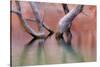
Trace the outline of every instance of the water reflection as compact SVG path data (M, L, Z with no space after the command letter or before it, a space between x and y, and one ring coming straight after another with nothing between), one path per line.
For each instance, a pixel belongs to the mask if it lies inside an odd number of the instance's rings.
M44 39L40 39L39 42L38 48L37 51L37 55L38 56L37 59L38 57L37 62L38 66L40 64L45 64L46 63L44 50L44 46L45 40Z
M59 39L56 40L58 47L55 48L55 49L58 48L60 49L57 51L55 51L54 48L52 48L50 47L51 50L54 50L54 53L53 51L50 55L49 53L46 53L50 51L50 50L46 51L45 48L47 47L44 47L48 44L45 44L45 43L47 39L46 40L44 39L33 39L28 43L24 46L24 48L21 53L21 55L19 59L19 64L15 64L19 66L33 65L48 64L55 63L57 62L55 61L61 61L58 63L62 63L77 62L83 62L84 60L82 56L83 55L79 55L81 54L75 52L71 45L68 45L63 38L61 38L58 40ZM52 58L51 55L52 53L53 54L55 55L52 55L52 56L58 60L54 60L53 63L51 60L51 63L49 63L48 57L49 59ZM58 59L55 57L57 57L60 56L60 60L58 57ZM55 45L54 43L53 45Z
M68 62L66 63L73 62L83 62L84 60L81 54L80 54L76 52L75 51L72 47L72 44L70 44L67 42L65 42L64 38L61 38L58 40L57 41L61 49L62 47L63 50L63 58L62 56L63 60L63 63L65 63Z
M24 65L24 62L27 61L26 59L28 55L29 50L32 46L36 40L37 39L33 39L27 44L26 44L23 50L19 61L21 63L19 64L20 66Z
M37 45L36 49L37 47L37 49L34 50L36 51L35 54L32 56L36 58L35 61L33 58L33 64L37 65L38 63L38 65L41 64L45 64L45 59L44 48L44 44L45 40L43 39L33 39L27 44L26 44L24 48L20 57L19 64L19 66L28 65L26 62L26 61L30 61L26 59L29 57L28 54L30 50L32 47L32 46ZM39 45L35 44L34 44L37 40L38 44ZM36 57L35 55L36 53Z

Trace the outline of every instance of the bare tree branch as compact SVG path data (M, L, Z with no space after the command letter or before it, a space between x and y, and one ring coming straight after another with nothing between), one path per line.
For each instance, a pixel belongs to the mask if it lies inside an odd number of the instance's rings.
M55 32L53 31L44 23L42 23L42 25L46 30L50 32L50 34L53 34ZM37 22L35 19L29 18L30 19L25 19L28 21Z
M43 22L43 18L41 16L39 11L35 2L30 2L31 7L33 12L35 16L35 18L37 22L37 24L38 22L40 26L43 31L43 27L48 31L51 33L48 35L55 33ZM31 19L30 18L30 20L31 20Z
M22 22L23 26L28 33L36 38L44 38L44 36L45 38L44 33L38 32L38 33L33 30L28 24L26 20L23 18L22 11L21 3L18 1L16 1L16 3L18 11L17 12L15 11L11 11L14 12L18 15L21 22Z
M37 7L37 4L34 2L29 2L31 6L33 12L35 16L35 18L39 26L40 30L40 32L43 32L44 29L42 25L42 18L39 11Z
M65 32L68 28L69 27L69 23L70 25L75 18L83 9L83 5L78 5L78 6L70 11L70 12L60 19L59 24L60 33L61 33Z
M19 1L16 1L17 9L18 10L14 9L10 9L12 10L9 12L17 14L19 18L22 23L23 26L26 31L27 32L31 35L36 38L45 38L45 33L44 35L43 28L44 28L50 32L47 37L50 35L52 35L54 33L44 22L43 24L43 19L41 19L41 17L39 13L39 11L36 6L37 5L33 5L35 6L35 9L32 8L32 10L35 10L35 14L36 18L35 20L33 19L24 19L22 13L22 9L21 5ZM34 32L36 31L32 29L29 25L27 21L28 20L29 21L38 22L39 26L40 32L36 33L38 32Z
M68 29L67 28L65 35L66 33L67 39L67 44L70 44L71 46L72 34L70 30L72 25L72 23L70 23ZM67 4L62 4L65 15L66 14L70 11L69 10Z
M17 1L16 0L17 9L19 10L11 10L11 12L16 13L19 17L20 21L22 22L23 26L28 33L33 36L37 38L45 38L45 35L44 28L50 32L50 34L49 35L54 33L43 21L43 19L40 14L39 9L37 7L36 3L32 2L29 2L31 6L33 12L35 16L35 20L33 19L26 19L28 20L24 19L24 18L22 14L22 7L21 2ZM73 9L69 12L68 6L66 4L62 4L64 11L64 12L66 15L60 19L59 24L59 32L56 33L59 38L59 36L62 37L63 33L66 32L68 38L68 42L71 42L72 35L70 30L72 22L77 15L81 12L82 12L84 6L83 5L79 5L75 8ZM37 33L35 30L30 27L27 21L27 20L31 21L36 22L38 23L40 32Z
M69 11L67 4L62 4L63 9L65 14L67 14Z
M12 13L16 13L14 14L20 15L21 14L20 11L16 10L12 9L14 10L9 11Z
M79 13L82 12L84 6L82 5L78 5L77 7L73 9L63 17L60 19L59 24L59 32L55 33L57 34L56 37L57 38L62 37L62 35L65 31L67 33L67 37L69 35L70 31L70 26L71 28L70 24L72 24L72 22ZM70 39L72 35L70 35L69 39Z

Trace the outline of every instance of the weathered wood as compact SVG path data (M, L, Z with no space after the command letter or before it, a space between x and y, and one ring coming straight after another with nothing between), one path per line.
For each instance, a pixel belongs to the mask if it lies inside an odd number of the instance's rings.
M69 24L68 30L67 28L65 35L66 33L67 39L67 44L71 45L72 35L71 31L70 31L72 24L73 23ZM69 10L67 4L62 4L65 15L66 14L70 11Z
M20 12L20 14L18 14L19 18L23 25L23 26L27 32L31 35L36 38L44 38L45 37L44 32L37 32L39 33L35 32L35 30L30 27L28 23L23 17L22 13L22 9L21 2L17 1L16 2L17 7Z
M67 44L71 44L72 35L70 30L72 23L72 22L79 13L82 12L84 5L78 5L77 7L73 9L64 16L62 17L58 23L60 23L58 25L59 31L56 32L56 37L55 35L56 39L63 38L63 33L65 32L67 36Z
M60 33L64 33L68 28L70 26L69 23L70 25L75 18L83 9L83 5L78 5L78 6L70 11L70 12L60 19L59 24L59 31Z
M31 7L34 14L35 16L35 20L36 18L37 24L38 22L41 28L42 31L43 29L44 28L51 33L54 33L44 22L42 17L41 16L38 8L36 3L34 2L30 2Z

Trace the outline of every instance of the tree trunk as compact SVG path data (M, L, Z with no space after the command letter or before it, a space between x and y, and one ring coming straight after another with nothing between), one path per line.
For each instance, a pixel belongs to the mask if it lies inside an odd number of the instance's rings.
M69 33L71 33L70 29L72 22L79 13L82 12L84 5L78 5L77 7L73 9L60 19L59 23L58 21L59 25L58 23L59 31L56 33L56 37L57 39L63 37L63 33L65 32L66 33L68 37L68 39L69 43L72 37L73 36Z

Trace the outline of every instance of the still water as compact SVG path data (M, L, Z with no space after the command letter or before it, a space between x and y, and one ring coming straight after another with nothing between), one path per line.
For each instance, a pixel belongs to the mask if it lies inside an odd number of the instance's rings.
M67 44L65 39L63 38L57 39L55 38L55 34L53 34L53 35L49 37L46 39L35 39L33 38L28 42L24 44L21 43L21 40L19 44L17 43L11 42L13 43L12 48L12 65L14 66L18 65L19 66L25 65L23 66L30 65L35 65L50 64L54 64L69 63L75 63L80 62L91 61L95 61L95 55L94 55L95 53L93 49L91 47L93 46L85 46L85 49L83 44L83 48L82 49L82 44L78 45L71 44Z

